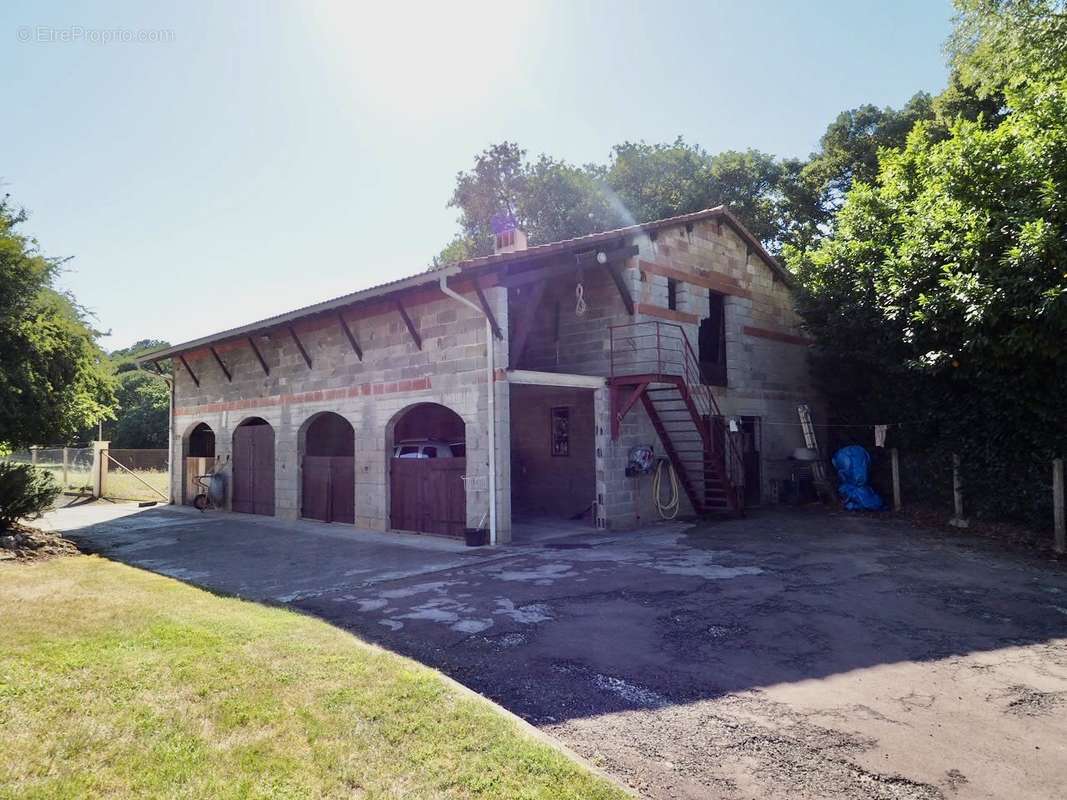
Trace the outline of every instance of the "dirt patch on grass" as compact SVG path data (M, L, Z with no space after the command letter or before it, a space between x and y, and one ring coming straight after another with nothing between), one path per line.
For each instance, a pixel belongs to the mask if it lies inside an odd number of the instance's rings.
M29 526L18 525L0 531L0 561L27 562L65 556L76 555L80 552L75 544L59 534L40 530Z

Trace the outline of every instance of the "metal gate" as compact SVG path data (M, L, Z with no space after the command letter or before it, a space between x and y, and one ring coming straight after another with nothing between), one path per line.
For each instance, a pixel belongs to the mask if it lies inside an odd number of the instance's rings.
M466 469L466 458L420 459L391 459L391 525L396 529L463 537L466 524L466 497L463 479Z
M274 515L274 432L272 427L263 420L257 422L245 423L236 428L233 435L233 483L232 510L236 512L266 515Z
M301 516L331 522L354 523L354 460L352 456L305 456L303 461L302 478L302 503Z

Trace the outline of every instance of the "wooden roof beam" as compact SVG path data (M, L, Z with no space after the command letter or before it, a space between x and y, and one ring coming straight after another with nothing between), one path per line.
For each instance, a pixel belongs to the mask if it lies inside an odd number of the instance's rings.
M489 323L494 336L499 340L503 340L503 334L488 302L480 283L476 283L475 288L479 301Z
M308 368L312 369L312 361L310 357L296 333L295 329L292 325L288 325L288 330L291 336Z
M264 372L264 374L269 376L270 372L269 368L259 349L258 348L255 343L253 337L249 336L247 340L258 360Z
M401 300L398 297L395 301L396 307L404 322L414 342L420 351L422 348L422 342L421 338Z
M338 312L338 320L343 331L350 345L357 356L359 361L363 361L363 352L358 342L346 321L342 312Z
M196 386L199 387L200 383L199 379L189 365L184 355L180 353L179 358L183 366L190 376Z
M225 376L228 382L232 382L232 375L224 363L213 345L209 345L209 349L217 364Z

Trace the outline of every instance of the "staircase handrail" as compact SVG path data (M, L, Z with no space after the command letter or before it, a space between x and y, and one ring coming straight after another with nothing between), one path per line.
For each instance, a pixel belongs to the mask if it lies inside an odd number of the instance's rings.
M685 383L690 396L696 398L697 410L701 415L723 417L722 412L709 385L704 380L704 371L683 327L676 323L651 321L633 322L609 327L611 376L616 378L616 348L623 341L628 341L632 352L637 354L644 350L655 349L655 358L638 358L638 364L656 364L655 372L661 374L673 374L664 370L665 361L663 343L663 329L676 329L683 346L681 361L681 376ZM743 455L736 441L726 434L727 448L739 466L744 464ZM633 334L628 338L618 336L616 330L637 329L650 325L655 327L654 332ZM655 346L639 347L636 343L637 339L650 338L655 335ZM723 477L735 489L728 464L724 461L725 473ZM637 369L638 373L652 371ZM740 504L740 497L734 500ZM667 336L669 340L677 337Z

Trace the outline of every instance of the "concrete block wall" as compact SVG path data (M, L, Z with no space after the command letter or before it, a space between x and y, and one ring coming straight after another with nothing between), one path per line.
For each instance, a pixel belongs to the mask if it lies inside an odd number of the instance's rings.
M610 374L609 328L634 322L664 322L680 326L696 352L700 320L709 314L709 289L724 295L727 386L712 389L723 414L762 418L762 473L765 493L770 479L789 477L791 466L786 459L795 447L804 445L795 410L799 403L809 403L817 419L823 409L809 375L806 338L795 310L792 290L730 226L713 220L696 223L689 231L683 224L632 239L640 253L626 262L624 276L637 306L637 314L630 316L613 282L603 270L586 270L582 277L589 311L583 318L574 316L574 277L551 280L519 367L553 372L605 376ZM652 443L658 454L665 452L647 416L639 406L629 412L618 441L605 437L598 481L604 492L604 525L624 527L655 514L648 479L627 479L623 473L631 445ZM676 310L668 310L668 282L676 280ZM610 426L610 411L605 409L602 424ZM559 336L556 340L556 304L559 308ZM683 498L683 514L689 510L688 500ZM522 302L513 292L512 303Z
M596 434L597 420L595 415L594 390L520 385L511 388L512 464L512 498L516 508L528 512L566 518L583 511L596 501ZM553 455L551 451L551 410L556 407L569 408L569 453L565 456Z
M765 495L770 479L789 477L791 466L787 460L793 449L804 444L797 417L797 404L808 403L818 418L823 407L811 379L808 362L808 341L794 306L794 295L788 284L763 261L731 227L713 220L697 223L690 232L683 226L659 230L654 241L645 236L637 241L641 251L631 268L644 276L637 285L650 285L648 305L666 309L667 276L678 277L678 315L637 314L639 320L663 319L680 325L696 351L700 320L708 315L708 289L724 295L727 387L712 387L717 403L725 416L754 416L762 419L762 473ZM685 281L686 274L692 276L692 282Z
M584 270L581 279L587 310L581 317L576 314L576 287L579 281L577 275L562 276L550 281L534 319L525 351L517 368L583 375L608 375L609 368L608 328L612 325L630 321L616 286L603 269L597 267ZM524 300L523 293L511 290L512 304L519 308ZM557 316L559 331L558 341L556 335ZM513 310L513 319L519 313Z
M389 462L393 423L407 409L419 403L435 402L453 410L465 421L467 450L467 522L470 527L483 525L488 509L488 410L485 319L480 313L434 291L405 306L424 343L419 351L398 312L383 306L364 315L346 311L345 319L364 352L360 362L335 317L297 322L293 327L313 362L309 369L287 329L254 338L271 372L266 376L246 339L215 346L233 378L228 382L208 350L186 354L186 359L201 384L197 386L179 361L175 367L174 463L180 463L187 436L199 421L207 423L216 433L216 454L224 473L232 471L232 434L245 418L259 416L272 425L275 435L275 515L288 519L300 516L299 440L310 419L322 411L333 411L351 422L355 432L356 525L374 529L389 528ZM508 384L494 379L492 384L496 398L499 533L503 542L510 537ZM484 292L501 325L507 325L506 291L493 287ZM497 366L507 364L507 341L493 340ZM172 496L181 498L181 470L174 470Z

